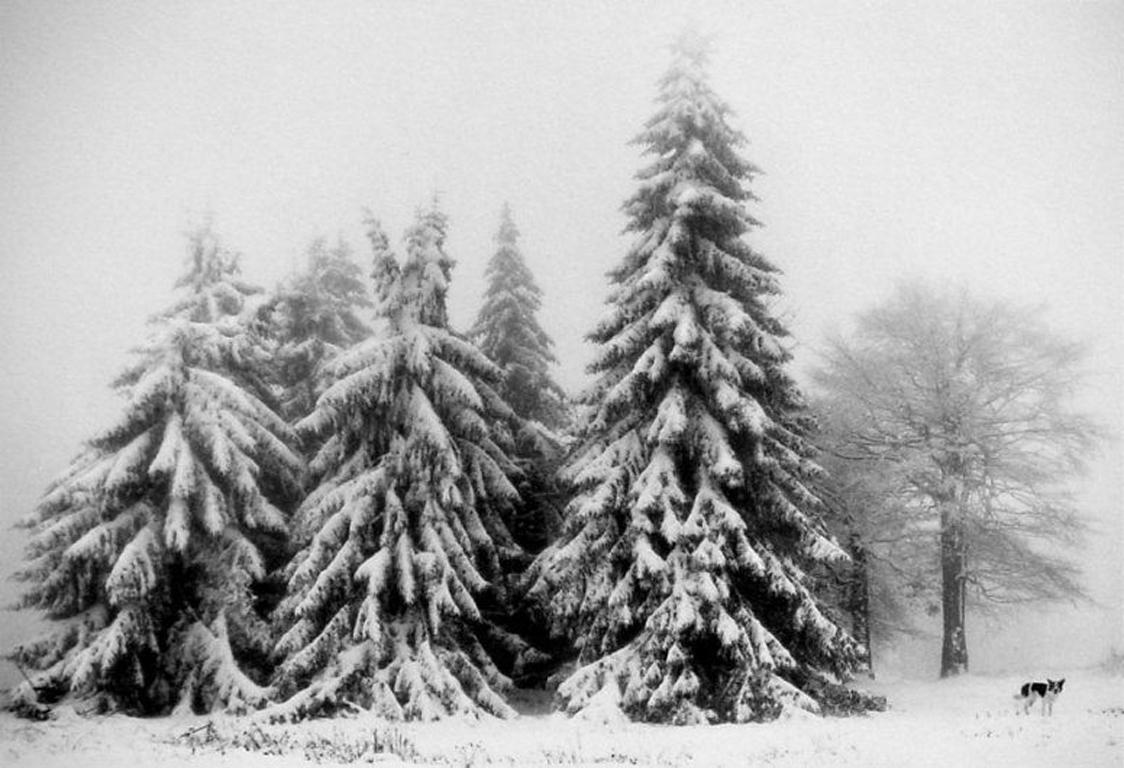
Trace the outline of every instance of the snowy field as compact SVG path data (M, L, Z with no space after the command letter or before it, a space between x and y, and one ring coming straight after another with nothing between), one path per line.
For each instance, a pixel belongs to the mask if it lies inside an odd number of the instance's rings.
M891 710L863 717L836 719L793 717L770 724L678 728L637 725L602 717L599 722L574 720L545 712L545 702L529 699L522 704L523 717L513 722L446 722L439 724L389 724L362 716L294 725L263 724L252 718L169 718L144 720L117 716L84 718L68 707L58 708L52 721L32 722L0 714L0 765L45 768L112 766L254 766L284 768L301 765L572 766L918 766L1003 766L1067 768L1124 765L1124 680L1093 671L1069 675L1053 717L1017 715L1013 694L1021 680L1013 677L972 676L945 682L872 682L868 688L891 698Z

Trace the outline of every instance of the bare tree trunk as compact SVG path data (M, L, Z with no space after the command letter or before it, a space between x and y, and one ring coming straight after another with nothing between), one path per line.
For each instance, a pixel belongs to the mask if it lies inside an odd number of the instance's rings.
M944 678L968 672L968 657L965 633L966 551L963 531L959 522L946 510L942 514L940 540L941 550L942 601L943 635L940 676Z

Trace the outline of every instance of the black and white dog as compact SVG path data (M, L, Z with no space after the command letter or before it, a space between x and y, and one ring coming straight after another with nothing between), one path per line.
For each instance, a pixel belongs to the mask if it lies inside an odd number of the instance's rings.
M1024 714L1028 714L1035 701L1042 700L1042 714L1052 714L1053 703L1062 691L1065 682L1064 678L1057 680L1047 679L1046 683L1040 682L1029 682L1022 685L1019 693L1014 697L1021 700Z

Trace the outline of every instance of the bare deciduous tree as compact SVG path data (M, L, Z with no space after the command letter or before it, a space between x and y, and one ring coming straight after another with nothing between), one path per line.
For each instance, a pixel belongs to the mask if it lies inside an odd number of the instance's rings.
M911 284L902 287L887 303L861 316L851 338L831 338L825 364L816 376L825 393L832 436L828 442L839 460L850 462L885 494L876 505L876 514L896 509L913 533L928 537L928 567L939 572L943 632L941 677L965 672L969 664L964 624L967 599L990 605L1081 596L1078 568L1062 554L1079 539L1082 529L1070 485L1100 435L1094 422L1075 408L1074 395L1081 381L1082 347L1050 333L1037 311L983 300L962 292Z
M817 403L814 407L821 429L816 439L823 451L817 460L825 471L817 490L829 510L825 518L835 537L846 547L851 561L831 570L834 577L825 582L839 606L850 618L852 635L867 648L871 668L875 667L874 644L899 636L921 634L912 617L917 609L932 611L936 607L927 551L931 551L931 532L926 530L925 512L901 501L895 489L893 473L878 463L857 459L843 447L844 431L836 420L837 410Z

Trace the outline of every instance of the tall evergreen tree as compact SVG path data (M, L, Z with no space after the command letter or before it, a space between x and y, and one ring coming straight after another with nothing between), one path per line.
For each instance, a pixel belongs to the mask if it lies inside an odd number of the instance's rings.
M360 314L372 305L359 265L352 258L350 247L341 240L329 248L325 240L317 239L308 248L306 270L292 278L277 294L272 307L273 333L278 341L275 364L282 389L282 413L291 421L296 421L312 412L318 397L328 386L327 366L336 355L369 336L371 331Z
M811 563L845 556L818 521L820 503L808 487L817 470L805 434L802 396L785 370L790 357L782 342L786 330L769 311L769 299L778 293L777 269L742 239L756 222L745 209L755 168L737 153L745 138L728 124L730 110L710 89L704 71L705 45L686 36L675 47L673 64L660 82L658 109L636 140L654 160L638 174L640 188L624 205L636 242L612 275L608 313L589 336L600 348L591 370L599 377L585 396L582 443L567 472L575 487L563 537L535 562L531 595L551 605L560 630L576 635L580 667L557 690L562 704L572 712L594 700L616 702L635 718L657 721L747 720L773 717L787 705L818 710L815 698L828 675L846 676L858 661L860 648L821 608L804 572Z
M512 408L516 417L511 426L515 441L515 458L521 469L520 501L513 515L512 528L520 543L535 552L542 550L559 529L558 492L555 476L563 451L563 442L557 431L563 427L566 415L565 393L551 376L550 367L556 360L551 350L553 342L537 321L542 294L518 247L519 234L512 217L510 207L504 204L496 239L497 250L487 265L488 287L470 337L503 373L498 392Z
M564 393L550 374L550 364L557 362L551 350L553 342L538 322L537 314L541 306L542 293L524 259L518 245L519 233L514 223L509 206L505 204L496 238L497 250L488 263L486 274L488 282L484 302L469 336L501 370L504 377L499 391L520 418L540 423L552 429L560 427L564 417Z
M509 477L515 470L506 452L511 438L489 425L507 423L512 414L492 387L500 373L477 348L448 329L445 297L453 261L444 252L445 218L435 210L423 213L407 233L405 262L397 262L380 227L372 221L369 234L375 253L378 335L342 355L333 369L338 379L322 396L314 413L298 426L306 433L326 438L311 467L320 482L300 509L300 525L309 541L289 567L289 592L278 612L285 633L275 649L282 662L277 681L293 717L331 711L347 702L396 718L431 719L454 713L509 715L513 712L496 692L509 684L488 651L493 642L511 640L487 621L486 613L502 599L502 561L515 548L501 515L517 496Z
M257 705L266 699L266 691L239 667L242 662L254 669L269 656L268 626L255 608L253 587L270 565L263 550L270 540L286 534L285 502L295 496L303 463L291 447L295 438L281 418L256 395L258 345L242 318L256 289L238 280L237 260L220 246L208 227L192 234L186 273L176 285L183 295L169 311L154 319L154 334L138 360L116 383L126 396L126 406L115 424L90 441L72 467L51 485L28 522L34 529L22 578L32 583L21 604L44 610L55 622L49 635L18 648L16 658L41 671L37 682L79 693L102 693L116 706L147 713L161 711L178 702L200 710L219 705Z

